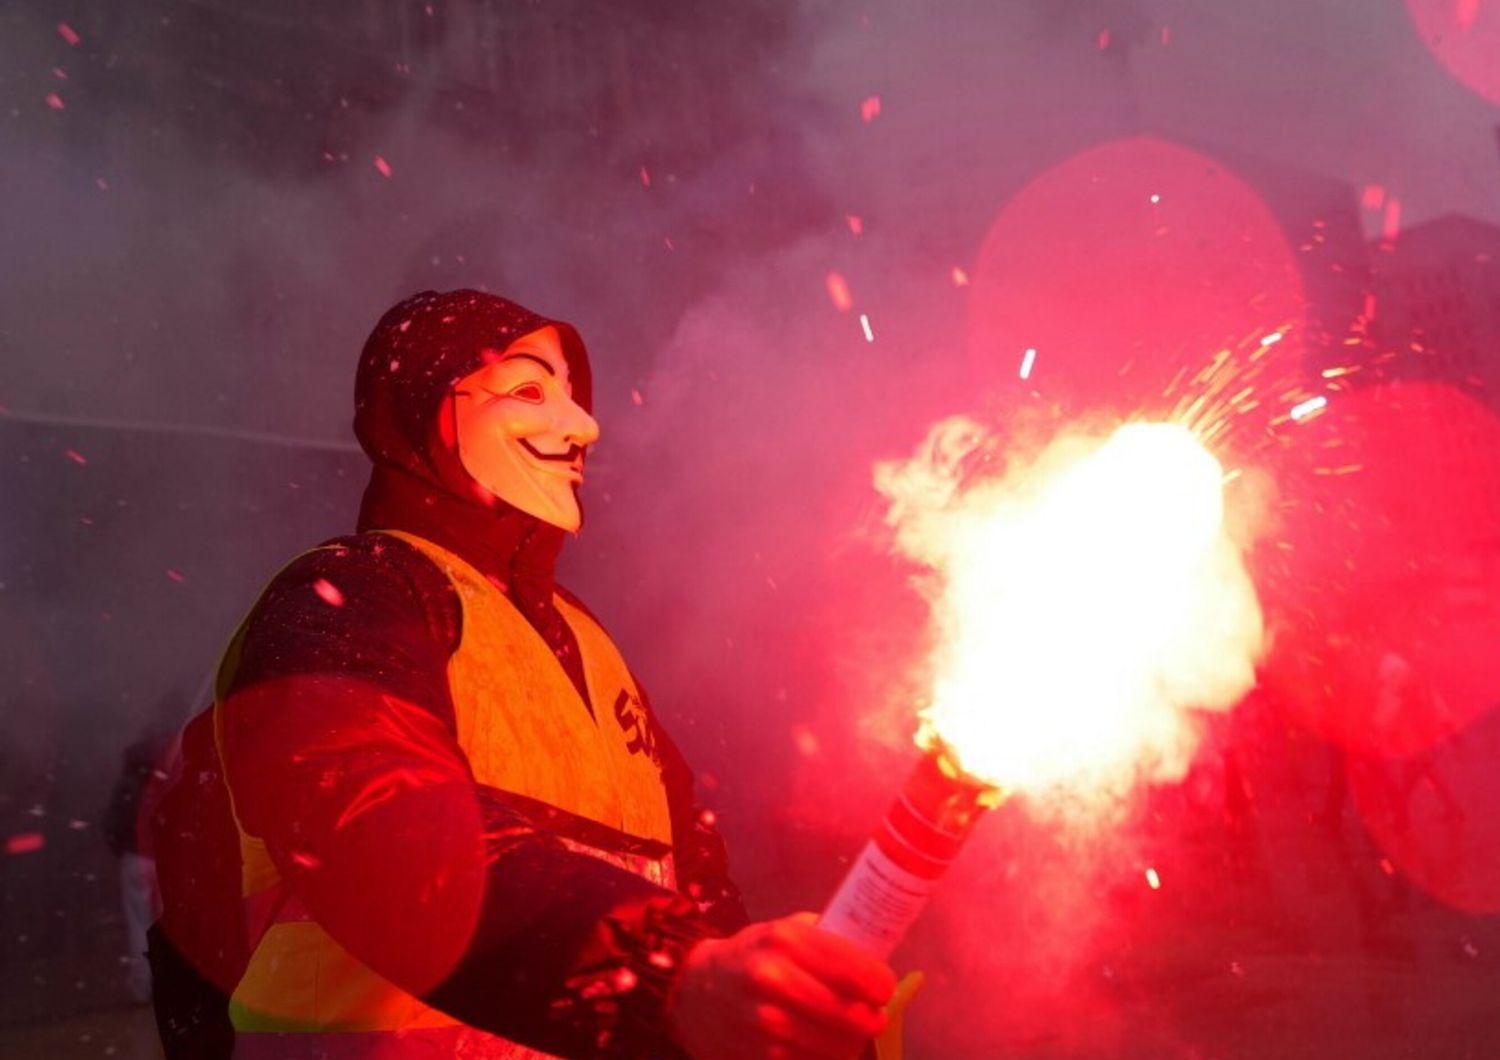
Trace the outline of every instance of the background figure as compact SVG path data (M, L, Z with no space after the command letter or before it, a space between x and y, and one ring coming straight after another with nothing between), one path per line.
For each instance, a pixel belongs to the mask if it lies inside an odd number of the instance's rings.
M175 689L160 701L156 719L122 752L122 763L105 812L103 824L104 837L119 863L120 898L126 934L127 993L135 1004L147 1004L151 999L151 975L146 959L146 932L161 913L154 857L143 826L157 770L168 743L163 722L180 719L184 700Z

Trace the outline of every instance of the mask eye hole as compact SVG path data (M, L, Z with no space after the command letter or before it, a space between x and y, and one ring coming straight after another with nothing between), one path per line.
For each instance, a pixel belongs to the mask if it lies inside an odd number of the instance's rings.
M545 396L542 386L536 382L525 382L508 391L508 396L528 403L539 404L544 400Z

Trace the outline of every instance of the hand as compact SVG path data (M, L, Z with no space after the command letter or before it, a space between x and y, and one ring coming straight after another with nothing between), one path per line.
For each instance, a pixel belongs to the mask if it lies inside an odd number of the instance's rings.
M818 928L813 914L800 915L754 924L727 939L707 939L695 945L687 955L670 1016L678 1040L696 1060L853 1060L869 1039L885 1027L884 1007L895 989L895 977L887 965L855 944Z

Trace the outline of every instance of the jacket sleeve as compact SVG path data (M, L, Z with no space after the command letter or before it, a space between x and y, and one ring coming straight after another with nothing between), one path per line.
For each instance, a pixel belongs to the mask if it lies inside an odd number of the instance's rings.
M445 670L459 635L460 609L448 580L414 549L391 537L364 535L335 542L297 560L274 580L246 623L233 673L221 697L221 753L240 825L263 840L284 881L330 935L379 974L464 1022L561 1056L675 1056L664 1011L681 959L696 940L718 931L691 901L588 855L574 852L512 803L476 782L456 738Z

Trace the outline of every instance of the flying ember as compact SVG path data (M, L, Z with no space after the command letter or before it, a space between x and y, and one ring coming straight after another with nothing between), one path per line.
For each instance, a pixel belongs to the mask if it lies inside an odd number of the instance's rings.
M875 483L891 502L888 518L900 552L925 567L935 633L931 702L923 712L923 741L944 747L968 774L1010 790L1038 791L1055 785L1116 787L1137 779L1170 780L1185 772L1197 740L1192 711L1229 709L1252 685L1263 636L1260 608L1237 545L1224 528L1224 468L1189 429L1172 423L1128 423L1107 437L1060 437L1030 463L987 474L996 444L984 426L961 416L936 424L912 461L878 465Z

